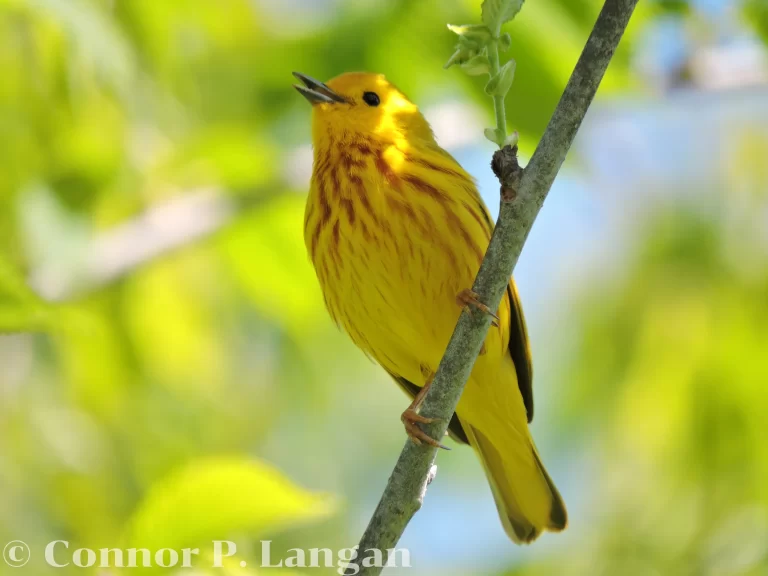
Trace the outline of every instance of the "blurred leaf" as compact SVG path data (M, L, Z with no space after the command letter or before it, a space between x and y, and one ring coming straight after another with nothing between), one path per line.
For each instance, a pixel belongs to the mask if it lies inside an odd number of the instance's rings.
M327 495L311 493L295 485L279 472L264 462L247 458L231 457L203 459L193 462L180 471L161 481L151 489L128 523L125 539L128 544L157 549L165 547L175 548L226 539L228 535L245 532L256 539L291 526L317 520L331 515L336 507L333 499Z
M45 21L53 21L67 35L67 39L78 48L72 52L80 60L79 65L88 70L95 72L99 79L105 80L119 91L125 98L129 97L135 75L136 63L131 47L112 18L105 12L99 9L95 3L82 0L71 0L64 2L53 0L23 0L34 12L35 16Z
M221 388L227 377L226 352L214 329L217 323L212 295L208 292L215 264L204 247L172 255L163 261L142 269L127 280L124 295L124 309L126 328L136 353L149 373L161 384L179 390L213 393Z
M77 405L87 409L100 420L113 421L121 416L124 409L125 393L130 381L130 374L127 366L126 351L122 345L122 336L111 319L111 301L82 303L76 307L71 305L57 309L56 329L53 335L62 378L67 385L68 394Z
M217 185L232 193L251 191L275 180L277 169L280 165L276 157L276 150L249 126L217 125L208 127L195 133L179 144L177 148L166 161L160 163L155 171L154 177L159 178L166 185L193 187L208 185Z
M744 10L748 21L751 23L762 39L764 43L768 44L768 3L764 0L746 0L744 4Z
M0 254L0 295L8 298L12 298L17 301L25 303L35 303L39 302L39 298L28 286L22 275Z
M46 326L50 315L49 307L29 288L21 274L15 270L11 264L0 254L0 333L38 330Z
M78 97L74 117L57 131L56 139L51 143L51 162L49 178L51 185L65 205L72 209L80 210L89 209L92 203L112 180L124 161L126 124L125 112L114 99L97 92L89 92Z
M46 328L48 324L48 316L43 309L39 308L21 307L14 305L10 305L0 299L0 335L5 333L26 332L30 332L42 330Z
M691 3L686 0L657 0L658 10L663 13L674 14L686 14L690 12L691 8Z
M305 202L304 197L286 195L275 199L258 211L244 215L221 235L221 248L235 277L258 310L267 318L273 319L286 328L297 338L306 338L318 324L326 325L327 316L314 271L309 260L304 242L302 228L298 223L302 222Z

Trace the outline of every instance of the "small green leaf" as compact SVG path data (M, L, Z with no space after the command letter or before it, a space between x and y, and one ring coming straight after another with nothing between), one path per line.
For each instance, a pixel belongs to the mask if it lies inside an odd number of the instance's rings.
M509 90L513 82L516 64L514 60L511 60L503 65L498 74L492 77L487 84L484 91L491 96L505 96Z
M460 36L473 41L481 45L485 44L491 39L492 35L488 27L484 25L454 25L448 24L448 29Z
M447 69L454 65L463 63L462 54L462 50L457 49L449 59L442 68Z
M509 33L504 33L499 39L499 44L498 42L499 49L503 52L507 51L511 45L511 37Z
M457 64L462 65L484 52L487 45L491 42L492 36L490 31L485 25L462 25L458 26L449 24L447 28L458 35L458 43L456 51L444 66L445 69ZM474 73L470 71L475 69L474 65L468 72ZM481 72L474 72L477 74L483 73Z
M482 44L471 38L466 36L460 36L458 40L457 48L461 49L472 54L473 55L478 52L483 48Z
M482 22L493 32L498 33L503 24L513 19L520 10L524 0L484 0L481 7L482 13Z
M490 69L490 62L487 56L483 54L479 54L462 63L461 68L470 75L481 75L489 73Z
M509 146L513 147L517 145L519 141L519 135L518 131L514 131L513 133L507 136L503 143L502 147Z
M479 51L477 50L468 48L464 46L458 45L456 51L449 60L444 66L446 69L454 65L461 65L477 55Z
M503 139L502 136L497 128L485 128L484 133L485 137L490 141L500 146L501 148Z

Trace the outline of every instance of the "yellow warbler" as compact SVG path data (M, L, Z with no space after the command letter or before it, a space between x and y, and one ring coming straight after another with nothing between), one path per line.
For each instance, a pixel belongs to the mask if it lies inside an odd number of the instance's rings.
M356 345L385 369L415 400L401 418L412 441L438 444L417 426L428 420L418 414L419 404L438 366L461 310L457 303L484 308L469 291L489 242L493 224L471 176L435 141L431 128L413 103L381 74L346 73L325 84L302 74L293 73L303 83L294 87L313 104L312 125L314 164L305 217L305 239L331 318L347 332ZM533 415L531 360L524 318L513 280L498 311L498 325L491 328L450 424L451 436L473 446L484 465L505 532L516 542L531 542L544 530L560 531L567 525L566 509L535 448L527 425Z

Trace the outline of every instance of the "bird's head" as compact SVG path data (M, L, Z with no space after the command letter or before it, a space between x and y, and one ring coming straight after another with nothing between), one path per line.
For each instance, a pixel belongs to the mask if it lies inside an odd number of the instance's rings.
M306 75L294 72L294 76L304 85L293 85L313 106L313 139L316 146L331 141L340 142L362 138L371 139L387 144L403 141L414 144L420 141L433 145L434 139L431 128L414 104L381 74L363 73L345 73L325 83L320 82Z

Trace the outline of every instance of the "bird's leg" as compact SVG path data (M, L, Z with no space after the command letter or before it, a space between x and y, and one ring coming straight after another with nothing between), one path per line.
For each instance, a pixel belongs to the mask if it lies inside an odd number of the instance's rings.
M424 432L418 425L420 423L429 424L440 420L419 415L418 411L431 385L435 374L431 374L426 381L425 385L423 386L407 409L401 414L401 420L408 436L414 444L421 445L423 441L432 446L448 450L448 448Z
M473 308L478 310L492 317L492 326L499 327L499 318L490 308L479 300L479 295L470 289L463 289L456 297L457 304L471 313Z

